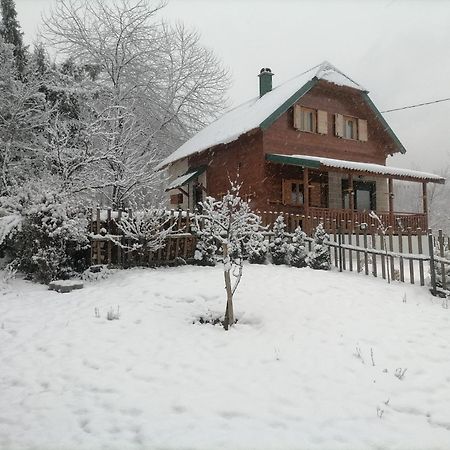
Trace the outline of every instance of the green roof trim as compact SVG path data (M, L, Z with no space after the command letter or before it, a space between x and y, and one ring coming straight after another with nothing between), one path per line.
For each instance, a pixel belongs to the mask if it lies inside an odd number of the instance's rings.
M262 122L260 123L259 127L263 130L267 129L283 114L296 102L304 95L308 92L317 84L318 80L316 76L304 85L294 94L272 113Z
M319 168L321 165L320 161L316 161L307 159L304 159L288 155L266 154L266 160L272 162L282 164L293 165L311 168Z
M385 130L390 136L394 141L398 148L401 154L405 154L406 150L398 138L388 124L384 118L381 113L377 108L368 95L367 92L362 92L363 97L369 106L378 118L384 127Z

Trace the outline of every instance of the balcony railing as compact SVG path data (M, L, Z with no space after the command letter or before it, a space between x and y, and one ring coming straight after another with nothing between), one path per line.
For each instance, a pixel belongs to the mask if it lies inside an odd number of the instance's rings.
M279 214L283 214L288 227L289 231L293 231L296 226L300 225L304 231L310 234L320 221L328 232L333 232L339 228L344 232L354 232L356 227L361 227L362 224L366 224L371 228L379 226L378 221L370 216L370 212L353 211L348 209L334 209L310 207L306 215L304 208L298 207L298 213L270 212L266 211L262 213L264 223L271 224ZM423 213L395 212L386 212L376 212L382 223L387 228L389 227L395 233L410 231L413 235L417 229L426 230L428 226L427 219L427 214Z

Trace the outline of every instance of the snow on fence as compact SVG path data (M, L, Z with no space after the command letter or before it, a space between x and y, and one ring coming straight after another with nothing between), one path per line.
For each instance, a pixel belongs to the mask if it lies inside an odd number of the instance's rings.
M408 228L404 230L388 227L384 230L373 221L369 223L339 223L335 220L324 221L319 218L290 214L283 214L289 236L297 226L309 224L305 228L310 234L319 223L323 223L330 236L329 246L333 264L341 271L353 271L385 279L424 285L429 274L432 294L443 295L450 292L450 238L440 230L435 236L431 229L425 230ZM165 246L153 252L143 255L131 250L133 244L123 234L117 225L123 217L133 217L132 209L115 211L98 208L92 211L91 230L91 263L114 265L122 267L137 265L166 265L175 264L182 259L188 261L193 258L197 238L191 231L197 217L201 227L202 218L188 211L178 210L167 211L163 226L172 228L172 232L166 239ZM267 239L271 240L272 234L269 229L279 214L274 212L263 212L263 222L268 226ZM312 247L312 237L306 237L310 251Z
M133 250L133 243L131 239L126 237L118 225L123 218L131 219L133 215L132 209L114 211L110 208L104 209L97 208L91 211L90 235L91 243L91 264L104 264L122 267L127 267L139 265L167 265L174 264L181 260L189 260L193 255L195 247L195 237L191 231L193 215L188 211L168 211L166 220L161 220L161 227L171 228L172 232L167 238L164 246L156 251L143 253Z

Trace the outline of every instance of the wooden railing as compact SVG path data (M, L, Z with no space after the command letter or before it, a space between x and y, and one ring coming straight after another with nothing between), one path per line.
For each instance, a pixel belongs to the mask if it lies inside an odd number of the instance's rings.
M374 226L378 227L378 222L370 216L370 212L364 212L354 211L347 209L334 209L310 207L305 215L301 209L298 214L268 211L260 212L264 223L267 225L272 224L278 215L283 215L289 231L293 231L297 226L301 226L304 231L309 235L319 223L323 223L327 232L333 232L339 228L344 232L353 232L363 224L365 224L370 228ZM426 230L428 225L427 222L427 215L423 213L393 212L377 212L377 214L386 228L392 229L394 233L404 232L410 228L414 234L416 229Z

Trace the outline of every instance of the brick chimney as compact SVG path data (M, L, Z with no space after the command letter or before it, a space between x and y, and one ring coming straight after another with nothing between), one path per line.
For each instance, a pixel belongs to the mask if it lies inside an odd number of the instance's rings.
M272 90L272 77L274 74L272 73L270 68L262 68L258 76L259 78L259 83L260 97L261 97Z

